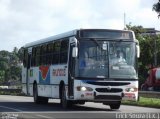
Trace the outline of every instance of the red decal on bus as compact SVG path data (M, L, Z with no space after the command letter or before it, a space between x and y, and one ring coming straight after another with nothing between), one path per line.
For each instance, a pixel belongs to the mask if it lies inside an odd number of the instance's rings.
M46 79L49 68L49 66L40 66L39 69L41 73L43 80L45 80Z

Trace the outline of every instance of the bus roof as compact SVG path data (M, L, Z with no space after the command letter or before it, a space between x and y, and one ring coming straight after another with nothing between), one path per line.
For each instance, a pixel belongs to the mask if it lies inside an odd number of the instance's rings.
M24 46L25 48L34 46L45 43L53 41L59 39L67 37L76 35L77 31L78 30L73 30L68 32L67 32L53 36L46 38L42 39L29 43L28 43Z
M75 36L76 35L80 35L79 37L83 36L82 35L83 34L78 34L78 31L83 31L81 32L86 31L99 31L114 32L130 32L130 33L134 31L126 30L120 30L106 29L76 29L74 30L60 34L46 38L42 39L29 43L28 43L23 47L26 48L31 47L46 43L51 42L55 40L61 39L67 37ZM134 38L135 38L134 34L133 37Z

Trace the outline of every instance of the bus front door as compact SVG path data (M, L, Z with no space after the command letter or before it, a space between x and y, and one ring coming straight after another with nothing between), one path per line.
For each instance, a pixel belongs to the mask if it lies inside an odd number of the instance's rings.
M72 51L74 46L75 48L75 43L70 43L70 47L69 60L68 75L68 91L69 97L70 99L74 98L74 81L75 67L75 58L72 57Z
M29 79L30 71L29 73L31 61L31 54L28 53L27 64L26 78L26 87L27 95L29 95Z

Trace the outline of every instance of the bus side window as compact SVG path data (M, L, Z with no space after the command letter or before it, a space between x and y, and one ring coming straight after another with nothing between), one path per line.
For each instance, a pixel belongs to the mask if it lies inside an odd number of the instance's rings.
M35 56L36 50L35 52L35 47L33 47L32 52L31 62L31 66L35 66Z
M44 50L43 52L43 46L41 46L40 49L40 65L43 65L43 54Z
M47 44L47 48L46 59L46 63L47 65L51 64L50 59L51 61L51 52L52 48L51 44Z
M60 55L60 44L61 42L60 41L56 41L54 44L53 49L53 57L52 64L58 64L59 63Z
M40 47L38 45L36 48L36 66L39 66L40 64Z
M50 59L51 57L50 62L52 64L53 64L53 60L54 56L53 57L54 49L54 41L51 45L51 54Z
M51 65L52 64L53 54L53 43L50 43L48 44L47 45L46 58L46 63L47 65Z
M45 51L47 51L47 47L48 46L44 45L42 46L41 47L41 65L46 65L47 64L46 59L47 52Z
M60 56L60 63L67 63L68 57L68 49L69 43L69 39L64 39L61 43Z

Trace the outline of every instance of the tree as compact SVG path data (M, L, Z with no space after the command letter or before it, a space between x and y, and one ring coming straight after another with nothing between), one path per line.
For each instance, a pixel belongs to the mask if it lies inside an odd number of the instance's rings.
M139 78L141 79L140 82L140 86L143 83L146 78L149 67L148 66L152 65L153 67L154 63L154 59L155 47L155 41L157 45L156 49L157 57L157 62L158 60L157 64L160 65L160 47L157 46L160 46L160 36L152 35L153 36L149 35L145 35L142 33L145 33L145 29L141 26L133 26L130 24L128 25L126 25L129 30L133 30L135 32L136 38L139 42L140 46L140 50L141 54L139 59L138 62L138 68L140 73L139 74Z
M157 44L157 46L160 42L160 38L159 40L158 36L144 35L146 34L144 34L146 30L141 26L131 26L131 24L127 25L127 28L134 31L135 34L137 39L138 40L140 45L141 55L139 61L140 64L144 67L145 67L150 64L152 64L153 66L154 62L154 53L155 49L154 44L155 46L154 41L155 39ZM157 53L160 53L160 49L158 46L157 49Z
M18 54L18 48L16 47L14 47L13 52L14 54Z
M5 79L5 71L4 70L0 70L0 83L3 83Z
M158 14L158 19L160 16L160 0L158 2L153 5L153 10L157 12Z
M23 55L24 51L24 48L22 46L18 51L18 57L21 63L23 61L23 57L24 53Z
M12 52L9 52L4 50L0 51L0 84L4 84L7 85L7 82L12 81L10 82L17 80L15 81L20 81L21 77L21 63L20 58L22 55L21 51L20 53L21 49L19 52L18 48L15 47Z

